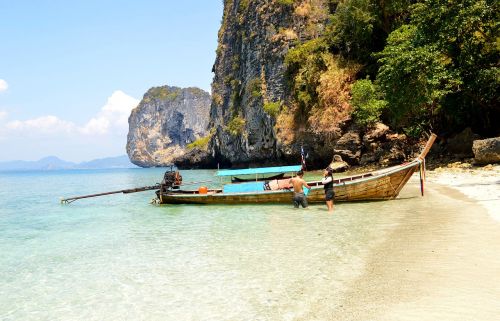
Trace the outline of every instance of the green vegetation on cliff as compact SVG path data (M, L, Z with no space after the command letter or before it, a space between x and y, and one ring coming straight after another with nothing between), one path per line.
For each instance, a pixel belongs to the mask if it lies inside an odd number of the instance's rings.
M209 134L203 137L201 137L197 139L191 143L187 144L186 147L189 151L190 150L197 148L203 150L207 150L209 142L213 135L213 131L212 130Z
M226 131L227 130L231 135L236 136L242 133L243 130L246 122L242 117L238 116L237 116L233 118L227 123Z
M307 122L310 127L326 126L326 131L333 130L349 117L353 117L358 124L365 125L381 119L395 128L416 136L423 130L457 131L469 126L477 132L487 135L498 134L500 78L499 63L499 13L498 2L491 0L425 0L421 1L399 0L380 1L368 0L330 0L327 10L330 17L322 34L297 44L289 50L285 58L290 84L290 89L295 105L290 109L295 122ZM313 3L313 1L295 1L295 14L303 14L307 11L298 11L303 3ZM373 81L365 80L368 75Z
M266 102L268 103L264 103L263 107L264 111L270 115L275 117L279 114L280 110L280 102Z
M145 98L146 102L148 102L152 99L163 100L167 100L171 101L175 100L178 96L180 94L181 90L180 88L173 89L173 90L168 88L167 86L162 86L164 87L154 87L149 90L146 95L147 97ZM199 94L203 92L199 89L195 88L190 88L190 90L198 90L197 93Z

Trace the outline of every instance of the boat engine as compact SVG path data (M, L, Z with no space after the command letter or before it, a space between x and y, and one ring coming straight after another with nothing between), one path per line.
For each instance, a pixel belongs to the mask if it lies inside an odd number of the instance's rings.
M171 168L165 172L163 180L161 186L162 184L163 189L167 190L170 189L178 189L182 183L182 177L179 172L179 171L174 170L171 166Z

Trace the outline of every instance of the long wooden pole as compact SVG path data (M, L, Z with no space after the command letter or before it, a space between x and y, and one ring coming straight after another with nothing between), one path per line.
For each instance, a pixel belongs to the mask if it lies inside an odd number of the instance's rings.
M147 191L152 190L160 189L161 185L157 183L157 185L141 187L114 191L86 195L70 197L68 198L62 198L61 201L62 204L69 204L77 200L81 199L90 198L109 195L116 194L121 194L119 193L127 194ZM182 184L182 186L195 185L196 184L207 183L214 182L211 180L206 180L208 181L189 182ZM173 185L173 187L177 187L181 186L181 185Z
M161 188L160 187L160 185L155 185L153 186L148 186L130 189L128 189L113 191L101 193L78 196L77 196L66 198L61 199L61 203L64 204L68 204L80 199L82 199L96 197L115 194L119 194L121 193L125 194L134 193L152 190Z

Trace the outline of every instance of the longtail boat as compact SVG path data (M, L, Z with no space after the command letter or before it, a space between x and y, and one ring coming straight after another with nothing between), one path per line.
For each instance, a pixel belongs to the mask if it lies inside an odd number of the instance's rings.
M263 181L259 179L259 175L278 173L289 173L293 175L302 167L298 166L271 167L263 168L232 170L219 170L216 175L220 177L229 176L233 177L247 175L255 175L255 181L251 182L232 183L224 185L222 189L213 189L201 188L197 190L182 190L179 186L162 184L160 188L156 193L158 204L234 204L291 203L293 193L288 183L288 179L283 180L277 179ZM335 202L385 200L395 199L413 174L419 170L422 196L424 191L425 167L425 158L437 136L432 134L419 156L412 161L396 166L385 169L338 179L334 179ZM321 181L311 181L307 184L312 187L308 193L307 198L309 203L324 203L324 191ZM176 174L171 172L170 176ZM166 180L172 182L171 178ZM165 178L170 175L165 174Z

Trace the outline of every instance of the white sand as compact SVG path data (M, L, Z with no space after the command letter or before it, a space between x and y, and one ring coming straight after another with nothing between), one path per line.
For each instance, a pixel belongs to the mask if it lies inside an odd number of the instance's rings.
M500 165L474 168L467 164L453 164L449 167L427 172L426 197L421 198L422 202L438 202L449 207L448 211L433 211L431 206L426 213L416 212L401 218L391 233L379 246L373 249L365 264L364 272L350 284L341 304L327 320L357 320L384 321L390 320L405 321L436 320L458 321L467 320L500 320L500 240ZM418 193L418 172L406 188Z
M490 216L500 223L500 165L490 165L483 167L472 167L466 163L463 164L455 163L443 168L443 167L427 172L427 183L433 184L433 183L450 187L459 191L485 208Z

